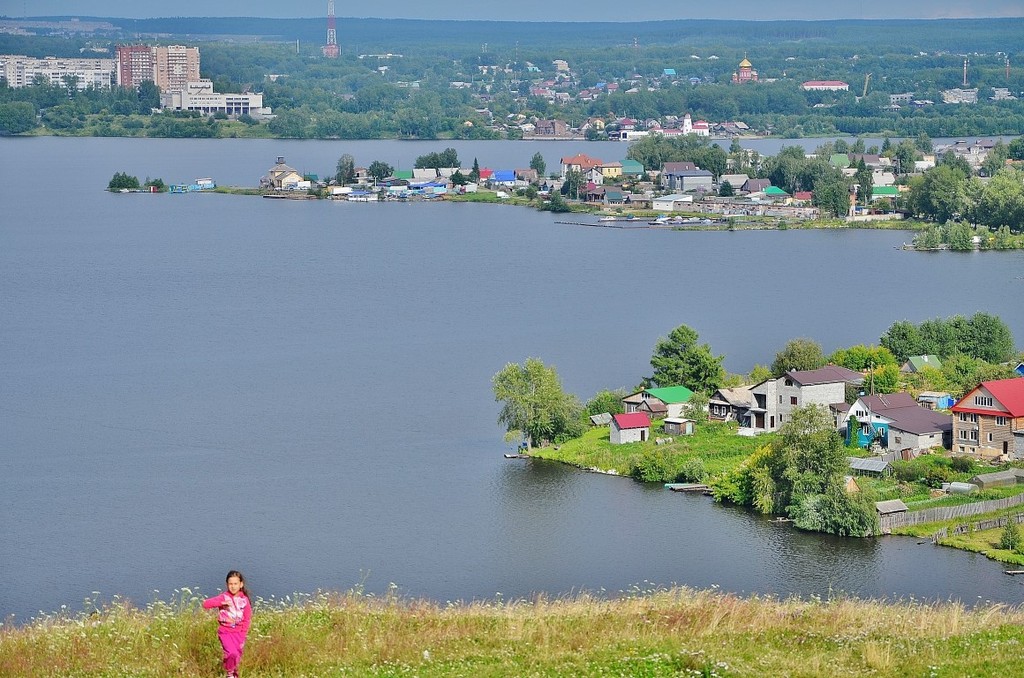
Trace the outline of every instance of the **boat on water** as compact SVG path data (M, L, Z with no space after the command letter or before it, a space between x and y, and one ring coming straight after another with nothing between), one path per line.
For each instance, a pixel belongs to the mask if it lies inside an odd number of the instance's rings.
M604 216L599 218L599 221L604 222L612 221L616 221L618 218L614 216Z
M180 194L210 190L216 189L216 183L211 177L197 178L193 184L171 184L168 192Z

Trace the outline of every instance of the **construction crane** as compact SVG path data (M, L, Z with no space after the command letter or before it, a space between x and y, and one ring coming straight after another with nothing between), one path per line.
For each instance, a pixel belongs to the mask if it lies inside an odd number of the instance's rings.
M873 73L867 73L865 77L863 89L862 94L862 98L866 96L868 89L870 79Z

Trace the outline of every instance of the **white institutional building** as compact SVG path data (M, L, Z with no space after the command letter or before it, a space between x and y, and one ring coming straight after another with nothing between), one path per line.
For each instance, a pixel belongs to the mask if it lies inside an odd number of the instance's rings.
M33 84L36 78L40 76L46 79L51 85L65 86L69 79L73 80L77 89L82 90L92 87L109 89L115 80L115 69L114 60L109 58L63 58L53 57L37 58L18 55L0 55L0 74L11 88L18 88Z
M183 91L161 92L161 107L165 109L196 111L209 115L220 112L231 116L244 115L262 115L270 113L263 106L263 94L215 93L212 81L202 79L195 82L189 82Z

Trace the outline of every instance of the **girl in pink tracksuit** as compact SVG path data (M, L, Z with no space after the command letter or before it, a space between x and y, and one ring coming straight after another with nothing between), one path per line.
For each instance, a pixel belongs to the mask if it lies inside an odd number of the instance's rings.
M218 636L223 649L223 666L228 678L238 678L238 665L241 660L252 614L249 593L245 585L245 578L239 571L233 570L226 575L226 592L204 600L202 606L207 609L218 608Z

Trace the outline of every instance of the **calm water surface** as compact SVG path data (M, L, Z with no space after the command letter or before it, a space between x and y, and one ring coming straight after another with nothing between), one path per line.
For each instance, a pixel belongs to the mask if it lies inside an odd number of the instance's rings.
M483 205L296 202L218 195L109 195L102 190L116 170L178 182L211 175L222 184L253 185L280 154L296 168L328 174L342 152L404 166L442 144L74 139L3 139L0 169L0 205L0 614L23 618L66 605L76 609L94 591L143 603L186 585L213 592L228 568L240 567L260 595L361 586L445 600L624 590L634 586L681 584L784 595L859 595L1019 602L1022 584L987 559L898 538L852 541L809 535L706 500L544 462L507 461L489 378L507 362L534 356L556 365L566 387L585 399L601 388L631 387L645 374L654 342L681 322L693 326L736 373L768 362L790 337L812 336L827 350L877 339L892 321L988 311L1004 317L1019 340L1024 337L1022 253L914 254L895 249L908 235L895 232L681 232L612 230L560 225L549 215L526 209ZM564 153L603 152L592 145L491 143L459 147L465 164L525 166L538 149L553 167Z

